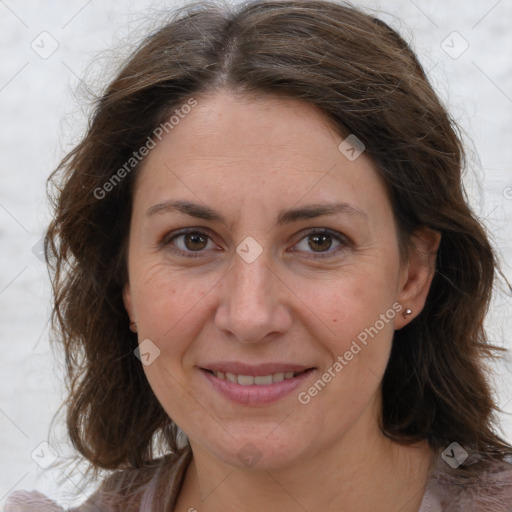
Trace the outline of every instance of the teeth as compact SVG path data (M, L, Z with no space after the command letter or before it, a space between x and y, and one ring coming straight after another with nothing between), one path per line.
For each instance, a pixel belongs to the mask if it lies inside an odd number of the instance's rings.
M254 384L259 385L268 385L272 384L273 380L273 376L272 375L269 375L265 376L258 376L254 377Z
M222 380L227 380L230 382L237 383L244 386L255 385L271 385L269 384L280 382L284 380L293 378L296 374L296 372L279 372L274 374L263 376L255 376L239 375L227 372L216 371L212 373L218 378Z
M237 378L238 384L245 386L252 385L254 384L254 377L250 376L240 375L239 374Z

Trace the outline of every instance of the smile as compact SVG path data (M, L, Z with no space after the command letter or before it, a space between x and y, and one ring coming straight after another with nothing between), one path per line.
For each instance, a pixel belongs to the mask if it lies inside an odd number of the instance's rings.
M235 364L228 364L229 368L219 369L220 365L212 365L218 368L199 368L201 373L216 393L229 400L244 405L257 406L266 405L278 401L295 390L314 372L315 368L298 367L292 368L288 364L288 368L277 368L278 365L263 365L259 367L251 367ZM287 370L285 371L274 371L276 370Z
M260 376L255 376L235 374L230 372L215 371L215 372L209 370L216 378L223 380L227 380L230 382L237 383L243 386L257 385L261 386L268 385L293 378L304 372L280 372L272 374Z

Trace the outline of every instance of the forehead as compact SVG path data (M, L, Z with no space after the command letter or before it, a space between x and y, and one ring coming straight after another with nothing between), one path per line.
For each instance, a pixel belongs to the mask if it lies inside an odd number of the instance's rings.
M195 98L198 104L179 120L150 153L144 161L137 184L136 202L154 203L181 196L214 204L227 210L231 207L241 208L245 205L267 210L280 209L301 202L344 201L351 202L361 209L371 209L381 216L389 206L384 186L372 161L364 153L354 160L350 160L338 147L344 138L335 132L332 126L318 109L308 103L289 98L273 97L248 98L222 92Z

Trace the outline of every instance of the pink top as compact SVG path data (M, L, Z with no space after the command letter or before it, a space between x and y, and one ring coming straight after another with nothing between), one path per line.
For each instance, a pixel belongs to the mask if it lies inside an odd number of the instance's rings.
M180 452L168 455L146 468L120 471L107 478L98 491L78 508L68 509L68 512L173 512L184 476L192 455L188 446ZM504 462L494 461L476 477L468 478L465 469L453 469L439 456L432 468L420 508L418 512L512 512L512 457L507 458ZM39 492L15 491L9 497L6 504L5 512L65 512L63 508Z

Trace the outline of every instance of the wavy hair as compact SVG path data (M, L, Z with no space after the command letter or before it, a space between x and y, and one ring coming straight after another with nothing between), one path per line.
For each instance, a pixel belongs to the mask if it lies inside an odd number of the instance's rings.
M402 444L425 440L437 451L455 440L467 448L486 451L499 457L511 448L495 431L497 407L487 377L486 360L495 357L499 348L488 343L483 325L496 276L497 260L484 229L470 209L461 180L465 164L460 133L433 90L421 66L408 44L386 23L351 6L322 0L257 0L231 6L207 2L195 3L176 11L171 19L144 39L95 103L86 134L52 174L54 215L46 236L46 252L54 291L54 338L65 350L69 395L66 402L68 434L74 446L95 468L110 469L145 466L155 459L156 450L176 451L179 430L159 404L135 355L137 336L129 330L129 319L122 302L122 291L127 279L126 252L137 164L107 191L105 185L169 116L192 97L225 89L246 96L284 95L317 106L340 135L355 134L366 145L366 154L375 162L388 189L397 224L400 245L405 256L415 230L423 226L442 233L435 274L423 312L406 327L395 332L391 356L382 382L383 404L381 429L388 437Z

